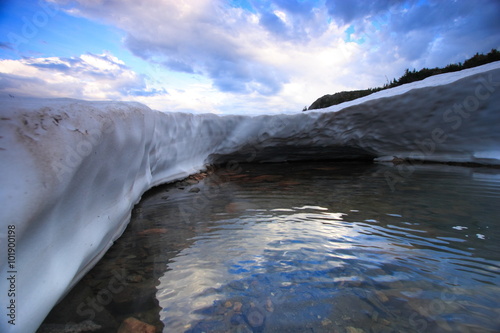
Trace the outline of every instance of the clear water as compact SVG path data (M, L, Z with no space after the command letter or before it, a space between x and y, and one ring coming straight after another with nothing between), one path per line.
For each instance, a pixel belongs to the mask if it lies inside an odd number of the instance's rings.
M500 332L500 169L439 166L422 166L403 169L399 166L323 162L309 163L245 165L233 166L232 170L220 169L201 181L189 180L175 186L163 186L148 192L134 211L129 228L102 260L49 316L40 331L57 331L90 319L94 324L93 332L114 332L125 318L132 316L155 326L159 332ZM395 174L399 183L391 183Z

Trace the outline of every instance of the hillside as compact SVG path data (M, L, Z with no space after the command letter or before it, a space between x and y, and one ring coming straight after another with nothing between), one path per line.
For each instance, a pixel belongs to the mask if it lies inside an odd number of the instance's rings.
M450 64L443 68L424 68L418 71L406 69L404 74L398 79L393 79L392 82L386 84L382 87L370 88L363 90L343 91L332 94L328 94L320 97L307 108L302 111L324 108L360 98L382 90L391 88L412 82L419 81L431 76L445 73L454 72L469 68L475 67L500 60L500 52L494 48L486 55L477 53L472 57L462 63L454 64Z

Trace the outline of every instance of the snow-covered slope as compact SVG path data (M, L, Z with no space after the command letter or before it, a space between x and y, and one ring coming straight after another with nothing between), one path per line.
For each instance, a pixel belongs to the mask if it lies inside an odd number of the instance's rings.
M198 171L208 164L218 162L276 161L326 158L409 157L445 161L467 161L500 164L500 62L460 72L442 75L377 93L364 98L319 111L293 114L253 116L233 116L199 115L157 112L137 103L89 102L65 99L51 100L4 97L0 101L0 198L3 208L0 213L0 241L4 249L10 246L10 258L4 253L1 258L1 280L11 279L9 285L2 283L0 305L3 310L0 332L34 332L53 306L96 262L121 234L129 220L131 209L145 191L155 185L179 179Z

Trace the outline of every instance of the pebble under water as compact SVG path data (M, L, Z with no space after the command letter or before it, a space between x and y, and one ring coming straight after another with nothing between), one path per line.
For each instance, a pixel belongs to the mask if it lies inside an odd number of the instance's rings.
M307 163L233 165L202 176L198 175L177 183L158 187L147 192L132 213L132 219L126 231L100 261L51 312L37 332L111 332L124 331L123 321L131 316L138 319L152 332L335 332L343 333L380 332L499 332L500 326L500 169L470 168L441 165L400 166L356 163L311 162Z

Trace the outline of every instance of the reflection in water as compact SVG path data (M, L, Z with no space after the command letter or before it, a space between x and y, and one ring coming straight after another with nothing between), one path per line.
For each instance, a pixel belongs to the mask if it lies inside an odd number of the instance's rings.
M199 182L191 179L174 188L170 186L156 188L148 193L134 211L132 222L124 235L70 295L77 294L76 300L64 301L85 311L89 294L96 299L118 272L123 275L123 291L112 295L93 318L85 317L71 318L76 324L87 318L104 327L103 321L108 317L108 332L128 317L133 316L166 332L460 332L494 332L500 330L500 290L499 225L500 172L496 170L438 166L420 166L392 191L385 176L392 166L337 163L294 163L290 164L244 165L233 171L220 170ZM61 317L55 309L48 318Z

